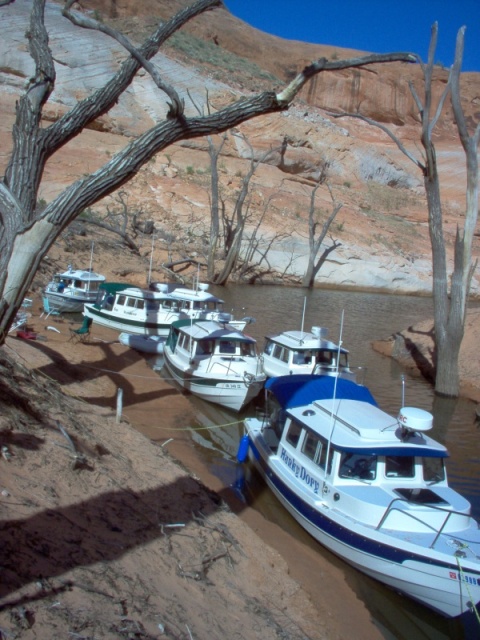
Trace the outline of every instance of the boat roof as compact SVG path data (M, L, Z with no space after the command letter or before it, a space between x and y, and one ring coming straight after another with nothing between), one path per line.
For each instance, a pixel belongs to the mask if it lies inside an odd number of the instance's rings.
M210 302L223 303L224 301L216 296L208 292L208 286L200 284L196 289L183 287L180 285L173 283L152 283L151 288L155 291L165 293L169 293L172 298L182 300L206 302Z
M282 407L286 409L306 405L322 398L332 398L334 394L338 398L356 399L376 406L377 404L369 389L350 380L331 376L308 374L293 374L295 375L282 376L269 378L264 387L272 392Z
M100 274L96 273L89 269L74 269L70 267L64 272L57 272L54 277L61 278L67 278L74 279L91 282L91 281L100 282L104 282L106 277Z
M342 353L348 353L348 350L331 341L326 339L320 335L316 335L310 332L298 331L292 330L290 331L286 331L279 334L269 335L266 336L267 339L290 349L299 350L309 350L313 351L326 350L339 351Z
M172 328L180 329L184 333L188 334L194 339L198 341L207 340L229 340L247 343L256 343L255 339L244 334L228 324L209 320L199 320L183 319L172 322Z
M422 432L404 428L397 419L379 408L367 387L345 379L327 376L303 375L293 375L268 379L265 386L271 390L290 416L300 423L332 441L333 445L341 450L368 455L413 455L431 457L447 457L448 453L445 447Z
M164 293L160 293L160 292L142 288L128 283L107 282L102 284L100 288L108 293L114 294L121 293L133 297L154 300L160 300L171 299L171 295Z
M215 296L207 291L188 289L179 287L174 289L171 293L172 298L191 301L210 302L223 303L223 300Z

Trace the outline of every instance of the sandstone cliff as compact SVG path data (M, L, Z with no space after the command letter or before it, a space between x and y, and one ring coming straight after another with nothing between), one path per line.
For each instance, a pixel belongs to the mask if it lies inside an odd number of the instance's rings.
M284 162L277 153L257 170L250 206L254 216L268 209L263 230L267 237L281 229L288 237L270 253L271 263L281 270L290 262L289 272L299 277L304 271L307 252L306 221L311 191L325 161L329 163L329 184L335 201L343 204L330 233L342 245L330 255L318 278L319 285L429 294L431 287L431 265L425 200L421 174L381 131L354 119L333 119L328 112L357 111L388 124L412 152L419 146L419 131L407 84L410 79L417 85L421 70L415 65L376 66L367 71L328 73L311 83L287 113L255 119L238 129L247 136L257 155L288 140ZM254 89L278 87L309 61L322 55L348 57L358 52L286 41L261 33L230 15L225 9L217 9L192 22L184 29L211 46L218 58L192 60L182 47L168 47L154 59L166 80L175 86L186 102L188 115L196 112L196 106L204 104L207 90L213 108ZM139 208L154 221L159 234L172 239L167 249L185 254L199 250L195 243L205 232L209 209L209 162L204 140L196 140L174 145L144 168L127 187L129 206ZM166 100L142 72L130 90L113 111L72 143L47 167L41 197L49 202L65 185L96 169L134 136L166 116ZM99 33L76 29L61 17L60 4L48 3L47 22L57 67L57 87L45 110L45 126L81 98L91 94L114 71L125 55L118 45ZM16 98L33 70L22 35L27 27L29 0L2 8L3 39L0 43L0 99L4 116L0 122L1 168L8 152ZM438 132L438 153L445 210L445 228L449 257L457 225L463 219L465 182L464 158L447 109ZM165 18L187 1L148 0L139 4L121 0L98 0L87 5L135 39L147 33L158 18ZM221 165L224 198L231 208L249 161L249 150L232 136L224 150ZM465 74L463 99L471 124L480 121L480 74ZM233 72L219 64L234 53L276 76L278 80L238 64ZM318 191L317 206L326 215L332 208L331 194L326 187ZM438 68L438 92L442 91L447 73ZM480 242L475 239L474 256L480 253ZM473 291L479 293L478 279L474 275Z

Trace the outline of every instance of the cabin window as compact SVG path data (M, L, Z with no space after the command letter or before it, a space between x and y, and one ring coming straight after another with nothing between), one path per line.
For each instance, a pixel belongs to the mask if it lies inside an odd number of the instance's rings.
M250 343L242 342L241 344L240 342L240 347L241 355L245 357L250 357L255 355L254 349L254 345Z
M269 355L273 355L272 354L274 348L274 344L272 341L268 340L267 339L264 350L265 354Z
M197 347L196 351L197 355L209 355L213 353L214 348L214 344L212 340L205 340L197 343Z
M288 363L288 351L279 345L275 345L273 353L273 357L282 361L286 363Z
M352 478L368 480L372 480L376 479L377 455L362 454L357 454L346 452L341 455L339 474L340 478Z
M302 431L302 426L293 421L292 420L289 427L286 435L286 439L289 444L296 448Z
M423 467L423 477L426 483L431 483L440 482L445 480L445 470L444 465L443 458L426 457L422 459Z
M227 340L220 340L220 345L219 350L221 354L235 354L236 348L235 342Z
M318 352L317 351L316 360L317 364L320 364L330 366L334 364L333 353L330 351L323 350Z
M385 461L385 473L387 477L404 478L413 478L415 474L414 462L415 460L413 456L386 456Z
M125 295L120 295L119 297L118 295L117 304L120 305L125 305L126 297Z
M321 452L322 452L322 443L319 437L315 434L309 431L308 430L302 446L302 452L315 463L319 464Z
M185 334L181 334L178 343L179 346L187 351L190 351L191 347L191 339L189 335Z
M133 298L128 297L127 300L126 306L130 308L134 308L136 300Z
M146 302L142 299L138 299L137 302L136 307L141 310L142 309L144 309L145 303Z
M297 365L310 364L312 359L312 355L310 351L294 351L293 354L292 363Z

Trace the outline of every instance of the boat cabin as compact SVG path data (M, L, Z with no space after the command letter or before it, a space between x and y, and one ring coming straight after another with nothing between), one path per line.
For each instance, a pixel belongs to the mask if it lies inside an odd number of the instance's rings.
M179 312L179 304L168 295L133 286L123 283L107 283L100 288L95 305L102 309L113 312L117 314L131 314L146 315L149 313L155 313L161 310Z
M98 291L100 286L104 283L105 277L90 270L74 270L70 265L68 270L64 272L54 274L51 282L47 286L47 291L54 291L60 293L66 293L68 290L94 294Z
M191 320L181 320L173 323L167 343L171 351L179 355L183 354L186 358L201 360L215 356L224 361L241 361L246 358L257 357L255 340L233 329L223 328L215 322L211 321L192 322Z
M355 372L349 367L348 350L326 339L327 329L318 327L313 327L311 332L295 331L287 331L277 335L267 336L263 353L265 371L268 376L273 377L285 375L313 373L327 375L340 375L351 379L355 379Z
M266 420L262 436L282 472L297 492L311 492L326 504L369 526L378 526L388 516L387 526L401 530L412 527L411 516L404 517L405 504L437 510L426 525L416 524L414 529L426 532L430 526L440 527L445 518L442 506L453 510L458 514L450 518L445 528L458 526L459 520L470 513L470 503L448 486L444 461L448 454L447 449L424 433L432 426L433 417L428 412L412 407L402 408L398 417L393 417L379 409L367 388L344 379L338 379L336 385L337 396L333 400L333 378L325 376L309 376L320 382L329 381L326 397L318 397L318 391L303 404L302 392L298 391L284 403L276 398L268 404ZM287 376L276 380L287 380L306 376Z

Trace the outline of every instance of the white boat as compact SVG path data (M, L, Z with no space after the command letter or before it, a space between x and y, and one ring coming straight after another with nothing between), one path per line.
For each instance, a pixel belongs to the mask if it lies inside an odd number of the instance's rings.
M144 335L122 332L119 336L119 342L125 346L127 346L135 350L147 353L156 354L161 354L163 353L166 337L157 335Z
M179 385L204 400L219 404L234 411L239 411L258 395L264 384L266 377L262 370L261 360L256 351L256 340L238 331L229 325L213 321L194 321L189 319L173 323L164 350L165 365L168 372Z
M253 317L245 317L241 319L235 319L232 313L224 311L224 301L208 291L209 285L205 283L199 283L196 287L191 289L174 284L162 283L153 283L149 286L154 290L164 293L169 293L173 299L178 301L180 310L189 317L196 320L211 320L229 324L242 332L247 325L255 321Z
M66 271L54 274L53 278L46 286L43 292L43 300L44 312L49 314L53 311L59 313L63 312L72 313L79 313L83 311L84 304L96 301L99 288L105 281L105 277L89 269L83 270L73 269L71 264Z
M284 332L266 337L263 353L264 372L270 377L275 377L294 374L338 375L355 381L361 367L350 367L348 350L327 339L328 329L321 327L312 327L311 332L293 330Z
M84 315L92 318L93 322L122 332L149 335L167 336L172 322L187 317L178 309L178 302L172 299L170 295L136 287L123 283L105 283L99 290L99 294L95 303L85 304L84 309Z
M325 376L293 376L268 379L265 387L272 400L262 416L245 419L246 434L241 440L237 455L240 462L248 456L282 504L311 535L330 550L361 571L447 617L455 617L468 612L479 620L478 609L480 598L480 531L478 523L471 515L471 504L448 484L444 461L448 454L444 446L425 434L434 421L431 414L418 408L404 407L395 418L379 409L367 388L345 379Z

